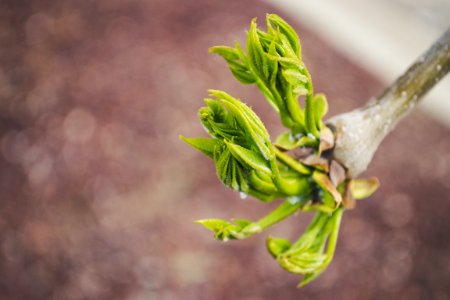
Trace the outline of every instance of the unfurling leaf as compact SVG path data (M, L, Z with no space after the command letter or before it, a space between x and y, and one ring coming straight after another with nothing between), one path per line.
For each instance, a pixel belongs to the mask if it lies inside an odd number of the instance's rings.
M290 241L286 239L276 238L270 236L267 238L266 245L268 250L271 255L275 258L276 258L281 254L287 251L291 246L291 245Z
M241 146L228 142L224 142L230 151L233 156L243 164L248 166L256 171L259 171L270 174L271 172L268 162L263 156L256 152L254 152Z
M274 144L275 146L279 148L287 151L292 150L299 147L299 141L290 131L286 131L278 136Z
M331 214L327 213L319 212L303 234L293 245L288 240L269 237L266 244L269 252L275 258L282 268L290 272L297 274L305 275L301 284L305 284L322 273L332 260L334 253L343 209L339 208Z
M320 131L324 126L322 120L328 110L328 104L326 98L324 94L315 94L313 100L313 104L314 108L313 108L315 116L314 119L316 123L316 128Z
M280 115L283 124L297 133L306 133L304 113L298 102L299 96L312 94L312 83L309 73L302 60L300 42L296 33L286 22L276 15L267 15L267 32L257 29L256 19L252 20L247 36L246 53L243 52L238 43L235 43L235 48L224 46L214 47L209 50L223 57L227 62L233 75L242 83L255 83L268 101Z
M241 54L240 56L239 50L231 47L225 46L216 46L209 49L209 52L212 53L217 54L223 57L227 62L229 64L230 70L236 79L240 82L244 84L250 84L255 83L256 79L255 77L249 68L247 64L247 60Z
M206 155L211 158L213 158L215 145L216 146L218 144L218 140L211 138L187 138L183 136L180 136L180 140L181 139L190 145L198 150L199 150Z
M197 223L202 225L213 232L216 239L221 240L240 239L244 239L260 232L267 228L293 214L300 209L301 203L292 204L286 201L266 216L255 222L243 219L235 219L232 223L219 219L208 219L195 221Z
M219 219L207 219L203 220L199 220L195 222L214 232L214 237L219 240L226 241L232 239L236 239L237 237L236 236L241 229L238 225L235 225L223 220Z
M297 56L300 57L301 53L301 48L299 39L297 34L293 28L279 16L275 14L269 14L268 13L267 18L268 27L273 27L279 30L281 34L283 34L289 41L290 45Z

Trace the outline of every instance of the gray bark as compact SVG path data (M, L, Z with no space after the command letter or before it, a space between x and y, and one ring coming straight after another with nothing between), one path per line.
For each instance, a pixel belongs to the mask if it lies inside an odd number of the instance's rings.
M450 71L450 27L441 38L437 40L425 54L418 58L413 65L378 97L369 101L365 107L333 117L327 122L334 130L336 141L335 149L333 153L334 157L346 167L349 176L355 177L366 170L379 145L389 132L393 130L398 122L410 112L428 91Z

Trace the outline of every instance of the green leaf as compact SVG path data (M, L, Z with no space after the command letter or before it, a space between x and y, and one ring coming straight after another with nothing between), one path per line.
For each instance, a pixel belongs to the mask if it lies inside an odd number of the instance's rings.
M315 94L313 100L313 101L315 116L314 118L316 123L316 127L319 131L324 125L322 120L328 110L328 104L326 98L324 94Z
M245 64L247 65L248 61L247 57L239 43L236 41L234 41L235 48L240 60Z
M232 221L240 227L243 228L251 224L252 222L250 220L242 219L233 219Z
M248 136L250 136L252 142L260 151L264 158L268 160L274 157L274 155L269 136L262 122L256 114L246 105L242 102L221 91L214 90L210 90L211 94L219 99L233 116L243 132Z
M215 47L211 47L209 50L210 53L217 54L224 58L227 62L232 62L236 61L240 59L239 55L235 49L231 47L225 46L213 46Z
M284 35L285 35L289 42L293 50L299 58L301 54L301 48L299 39L297 34L293 28L286 22L276 14L270 14L266 16L268 24L269 24L276 28Z
M289 84L290 84L294 87L293 92L297 95L305 95L309 92L308 91L307 85L309 81L308 77L300 72L301 71L295 68L290 68L292 69L287 69L282 72L283 76Z
M293 170L303 175L307 175L311 174L312 170L300 162L296 160L287 154L275 148L275 154L279 160L281 162Z
M268 79L268 68L266 62L266 58L257 30L256 19L253 19L251 23L249 31L247 34L247 55L249 63L252 69L258 76L258 77Z
M301 283L306 284L321 274L326 268L332 260L334 253L342 215L343 209L339 209L332 213L325 213L319 212L312 221L301 237L292 245L287 240L270 238L267 243L269 251L276 259L282 268L290 272L297 274L306 275Z
M242 138L243 133L235 126L235 122L233 118L221 103L215 100L206 98L204 100L207 105L206 107L202 107L199 111L199 117L204 127L210 135L219 139Z
M230 70L235 78L241 83L244 84L252 84L256 82L256 80L254 76L248 69L243 66L239 65L230 65Z
M234 224L220 219L208 219L196 221L197 223L202 225L208 229L213 231L216 239L222 240L237 239L244 239L253 235L261 232L265 229L293 214L301 207L301 203L291 204L287 200L267 215L256 222L252 222L248 220L242 219L233 220Z
M245 65L246 59L242 57L238 50L231 47L225 46L217 46L209 49L209 52L212 53L217 54L223 57L227 62L229 64L230 70L236 79L240 82L244 84L250 84L255 83L256 79L250 69Z
M252 188L253 189L258 191L264 194L273 195L277 195L278 191L273 182L271 178L265 178L261 175L265 173L266 172L258 172L254 170L253 169L250 173L249 178L249 183Z
M293 28L277 15L267 15L267 33L258 29L254 18L251 23L247 36L246 54L241 48L239 44L235 41L235 48L224 46L212 47L209 51L223 57L227 62L234 77L243 84L256 84L268 101L279 114L284 125L297 133L300 132L305 134L309 133L309 128L305 128L305 115L298 102L299 95L312 94L312 84L310 76L301 59L300 42ZM317 137L317 132L312 132Z
M276 258L280 255L288 250L291 246L291 245L290 241L286 239L276 238L269 236L266 241L266 246L269 253L275 258Z
M180 135L179 138L183 140L185 142L203 153L209 157L213 158L214 149L217 144L218 144L218 140L217 139L209 138L187 138L183 136Z
M298 195L308 195L311 191L311 184L309 178L304 176L297 176L295 177L289 177L283 178L285 183L288 185L290 189L289 196Z
M268 79L268 86L271 86L276 85L276 81L278 72L278 62L275 60L270 58L276 56L277 56L277 49L275 40L272 40L269 47L267 51L267 62L269 74L270 75Z
M263 156L257 153L245 148L235 144L224 141L233 156L237 159L242 163L256 170L270 174L271 170L267 161Z
M304 68L304 66L300 59L289 57L285 57L277 56L267 55L269 58L278 61L284 68L288 69L297 67L298 68Z
M325 268L321 269L323 270L319 270L315 272L306 274L302 280L299 284L298 287L300 287L304 286L309 283L316 279L319 275L321 275Z
M202 220L198 220L193 223L195 223L199 224L210 230L215 231L219 228L226 227L230 224L226 221L219 219L204 219Z
M214 159L216 166L216 172L218 177L226 187L232 187L233 183L236 179L236 177L233 177L233 165L232 165L234 162L228 149L225 149L221 151L215 151L214 154Z
M302 252L296 255L282 255L277 258L277 260L281 267L290 272L296 274L304 275L306 274L315 272L318 269L322 267L326 259L326 255L320 253L310 252Z
M279 135L275 141L275 146L282 149L287 151L292 150L298 147L298 139L295 138L291 131L286 131Z
M199 224L210 230L214 232L214 236L217 240L226 241L232 239L236 239L237 237L236 236L241 229L238 225L234 225L226 221L219 219L203 219L205 220L199 220L194 222L198 224Z
M312 95L308 95L306 96L305 105L305 125L308 132L311 133L317 140L319 137L319 132L316 126L316 115L314 101L314 96Z

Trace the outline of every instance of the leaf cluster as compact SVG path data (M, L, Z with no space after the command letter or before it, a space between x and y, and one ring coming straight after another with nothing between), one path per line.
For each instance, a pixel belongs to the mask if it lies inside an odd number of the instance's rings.
M267 241L267 249L283 268L293 273L305 275L302 284L310 282L323 272L331 261L334 253L341 219L344 210L354 207L354 200L368 197L377 189L378 183L377 179L361 180L348 179L345 168L329 155L334 146L334 134L322 121L328 107L326 97L321 94L314 94L311 77L302 59L300 41L294 29L277 15L269 14L267 18L267 31L258 30L255 19L251 22L247 37L246 52L236 41L234 47L222 46L212 47L210 51L224 58L235 78L243 84L255 84L269 103L278 113L283 124L288 130L272 141L263 123L250 107L240 100L222 91L210 90L210 97L204 100L206 105L199 110L199 118L210 138L180 138L212 159L215 163L217 176L224 185L244 195L249 195L264 202L285 199L276 209L257 221L236 219L231 222L218 219L204 219L197 222L213 232L217 240L243 239L260 232L299 211L314 211L317 215L298 240L292 245L288 240L270 237ZM305 97L305 108L300 107L299 97Z
M234 47L224 46L211 47L210 51L223 57L227 62L234 77L243 84L255 84L272 106L279 114L283 124L295 134L306 135L310 133L318 139L320 130L324 127L322 120L327 111L327 104L325 96L321 94L314 95L311 77L301 57L301 46L300 41L294 29L276 14L268 14L267 19L267 32L257 29L256 18L252 20L247 36L246 53L236 41ZM298 100L300 96L305 96L305 108L301 108Z

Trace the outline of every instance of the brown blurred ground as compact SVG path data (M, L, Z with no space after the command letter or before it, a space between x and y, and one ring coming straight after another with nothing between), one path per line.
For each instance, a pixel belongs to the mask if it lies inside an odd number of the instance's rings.
M281 270L266 252L264 246L265 234L245 241L223 244L214 241L209 233L191 222L196 219L208 217L259 217L270 208L251 199L243 201L216 180L212 163L180 142L177 135L204 136L195 114L208 88L223 89L248 101L270 126L272 136L282 131L276 116L254 88L237 85L220 58L208 55L207 48L219 44L231 44L234 39L244 40L244 31L252 17L258 16L262 25L265 13L275 10L257 1L166 0L162 1L117 0L101 1L4 1L0 1L0 128L1 139L0 202L0 299L130 299L134 300L213 299L450 299L450 217L450 131L417 111L403 122L381 147L368 173L379 177L383 186L372 198L359 204L356 210L345 214L335 259L328 271L314 283L300 290L294 288L299 278ZM316 90L328 94L332 115L357 107L383 88L375 78L332 49L301 24L294 25L301 35L305 60L313 76ZM277 226L269 233L295 239L306 221L296 217Z

